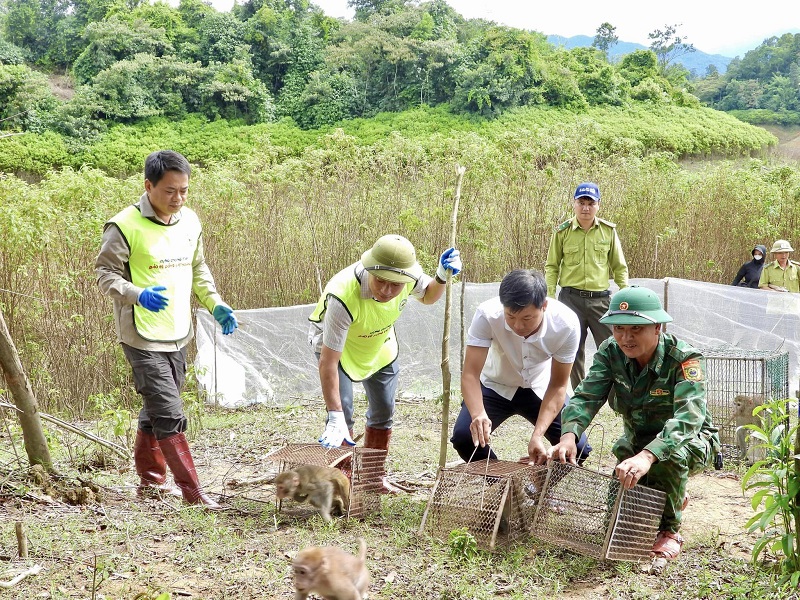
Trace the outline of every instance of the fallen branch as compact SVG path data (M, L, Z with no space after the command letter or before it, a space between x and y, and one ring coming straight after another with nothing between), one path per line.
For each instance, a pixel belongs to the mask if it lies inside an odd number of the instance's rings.
M16 576L8 582L0 581L0 588L10 588L17 584L21 581L28 576L35 576L44 568L37 564Z
M58 418L40 411L39 415L41 419L52 423L66 430L85 438L98 444L106 447L127 460L131 460L131 455L127 448L124 447L99 437L89 432L68 423ZM0 402L0 407L10 408L19 411L15 405L3 402Z

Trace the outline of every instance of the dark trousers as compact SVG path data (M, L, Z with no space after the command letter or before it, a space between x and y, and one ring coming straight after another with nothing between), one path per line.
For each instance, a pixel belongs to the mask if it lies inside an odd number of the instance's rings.
M180 392L185 380L186 368L186 347L174 352L160 352L137 349L122 343L123 351L132 368L133 378L136 390L142 397L143 405L138 418L138 427L147 434L151 434L160 440L186 431L188 422L184 414Z
M518 415L535 425L542 402L531 388L518 388L515 394L511 400L504 398L491 389L481 385L484 408L492 424L492 432L511 416ZM454 426L451 442L461 458L465 461L474 461L489 458L496 459L494 452L488 447L475 447L470 430L472 419L466 406L462 402L462 407ZM553 445L557 444L560 440L561 434L561 421L559 413L544 433L544 437ZM584 461L592 450L584 433L578 442L577 446L579 463Z
M585 343L589 331L591 331L597 348L605 340L612 335L611 327L598 321L606 313L610 304L610 296L593 298L583 297L570 290L562 289L557 299L573 310L580 320L580 342L570 375L570 382L574 391L585 376Z

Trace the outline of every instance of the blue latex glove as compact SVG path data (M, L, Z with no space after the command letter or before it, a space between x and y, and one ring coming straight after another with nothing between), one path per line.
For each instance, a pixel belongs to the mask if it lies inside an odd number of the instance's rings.
M345 419L343 411L328 411L328 418L325 430L318 440L324 448L335 448L340 447L343 441L350 446L354 446L355 442L351 439Z
M168 297L159 292L166 291L166 287L162 286L151 286L142 290L139 295L137 302L139 305L148 310L154 312L158 312L167 307L169 301Z
M463 269L460 253L457 249L450 247L442 253L436 273L440 280L445 280L451 276L457 275Z
M224 304L219 304L213 308L212 314L222 328L222 333L225 335L229 335L238 327L238 323L233 313L233 309Z

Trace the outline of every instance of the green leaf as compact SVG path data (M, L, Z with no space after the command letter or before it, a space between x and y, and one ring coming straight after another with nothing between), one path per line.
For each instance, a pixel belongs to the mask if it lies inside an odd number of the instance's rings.
M753 562L755 563L760 555L764 550L770 539L765 537L763 537L755 543L751 554Z
M756 511L761 503L762 499L766 494L770 493L770 489L763 489L756 492L751 500L751 505L753 510Z

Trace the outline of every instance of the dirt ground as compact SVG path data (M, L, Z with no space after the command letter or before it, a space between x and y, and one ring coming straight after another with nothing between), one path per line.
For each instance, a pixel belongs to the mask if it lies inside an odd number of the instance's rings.
M56 600L76 598L155 600L158 596L148 590L170 590L172 600L183 598L199 600L290 598L291 590L290 563L292 552L309 544L335 543L352 549L356 537L364 536L371 545L369 560L372 573L371 598L433 598L466 599L480 596L467 592L442 592L465 578L493 577L497 590L523 586L525 597L594 600L610 598L688 598L665 590L668 584L657 575L638 573L644 564L621 567L600 563L566 551L555 553L556 567L540 557L541 545L532 541L523 543L523 564L540 560L547 575L541 579L537 572L508 565L515 553L482 559L465 570L447 564L448 545L415 535L437 473L436 461L439 436L436 415L425 402L402 402L397 405L401 421L390 455L390 477L411 491L407 496L382 499L383 515L321 528L319 521L296 521L274 510L274 487L269 482L276 466L267 459L268 453L289 443L316 438L319 418L305 407L277 412L263 410L220 417L201 432L192 447L199 475L207 491L230 509L215 516L181 506L179 500L138 500L134 492L137 476L125 461L85 476L102 484L99 498L75 505L52 489L53 503L41 499L44 489L30 484L30 494L0 494L0 567L18 566L13 522L24 521L29 529L31 560L43 565L43 572L0 594L0 598L38 598ZM686 541L680 562L689 578L710 568L700 561L729 556L745 571L756 535L747 535L744 525L754 512L740 488L740 470L707 471L689 479L690 504L685 512L682 533ZM494 446L501 458L517 458L529 435L529 426L523 420L511 421ZM96 598L90 594L97 560L109 562ZM568 585L556 579L556 588L548 592L547 583L565 570L587 569L570 579ZM619 594L628 581L640 588L636 592ZM260 476L262 483L230 485ZM0 572L0 581L7 581L13 574ZM672 580L685 575L671 571Z

